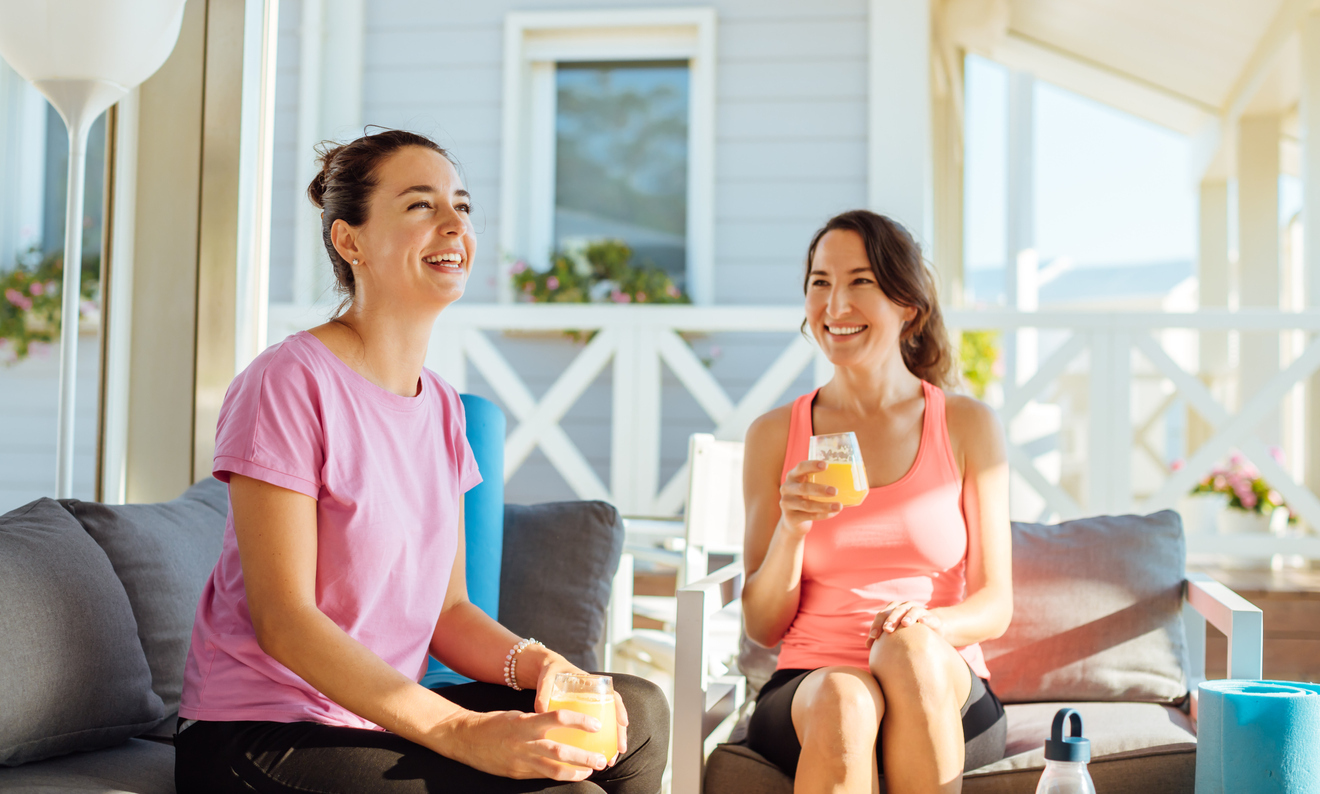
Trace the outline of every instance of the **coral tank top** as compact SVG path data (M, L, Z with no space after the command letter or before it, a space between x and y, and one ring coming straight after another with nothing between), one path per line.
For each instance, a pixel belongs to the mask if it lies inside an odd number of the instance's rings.
M815 523L806 537L798 613L784 636L778 662L779 669L812 669L839 664L868 669L869 652L865 643L875 615L891 601L910 600L932 608L956 605L965 599L968 532L961 504L961 477L952 453L945 418L945 396L941 389L923 381L925 406L919 450L910 470L900 480L882 487L872 487L864 501L829 520ZM808 457L808 443L813 430L812 409L816 390L797 399L793 404L781 483L791 469ZM979 644L957 649L975 673L986 680L990 677Z

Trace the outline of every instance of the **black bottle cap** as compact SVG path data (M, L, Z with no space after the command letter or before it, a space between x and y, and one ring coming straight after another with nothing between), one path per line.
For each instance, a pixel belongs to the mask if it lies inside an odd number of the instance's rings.
M1090 759L1090 741L1082 736L1083 730L1081 715L1073 709L1065 708L1057 712L1052 724L1051 738L1044 743L1044 755L1047 760L1080 763L1087 763ZM1070 721L1073 732L1073 736L1065 736L1065 721Z

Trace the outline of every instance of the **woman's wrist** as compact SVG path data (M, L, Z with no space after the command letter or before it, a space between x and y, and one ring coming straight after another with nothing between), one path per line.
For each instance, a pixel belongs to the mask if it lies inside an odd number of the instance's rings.
M545 667L560 656L538 642L527 647L518 656L518 662L516 670L516 679L520 688L535 691L539 682L542 671Z

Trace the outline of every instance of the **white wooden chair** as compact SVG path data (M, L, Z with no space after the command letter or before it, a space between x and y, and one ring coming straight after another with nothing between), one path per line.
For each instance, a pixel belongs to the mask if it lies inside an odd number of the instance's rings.
M744 566L739 560L679 589L672 741L672 791L684 794L702 794L706 762L718 744L725 742L744 713L747 703L746 679L742 675L714 674L711 669L712 618L739 601L744 579ZM1183 587L1183 623L1186 631L1190 668L1186 671L1192 698L1190 715L1194 725L1197 715L1196 685L1204 680L1205 626L1207 621L1228 636L1228 677L1255 679L1261 678L1263 653L1262 611L1233 591L1205 574L1187 573ZM975 774L965 782L965 791L983 791L981 785L992 779L977 780ZM1008 705L1009 711L1023 706Z

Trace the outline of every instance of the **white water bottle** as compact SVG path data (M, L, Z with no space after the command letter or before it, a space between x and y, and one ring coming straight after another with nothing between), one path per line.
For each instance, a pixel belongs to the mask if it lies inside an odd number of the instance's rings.
M1087 768L1090 757L1090 743L1083 735L1081 715L1073 709L1065 708L1057 712L1052 725L1051 738L1045 742L1046 767L1036 789L1036 794L1097 794ZM1065 736L1065 721L1072 723L1073 736Z

